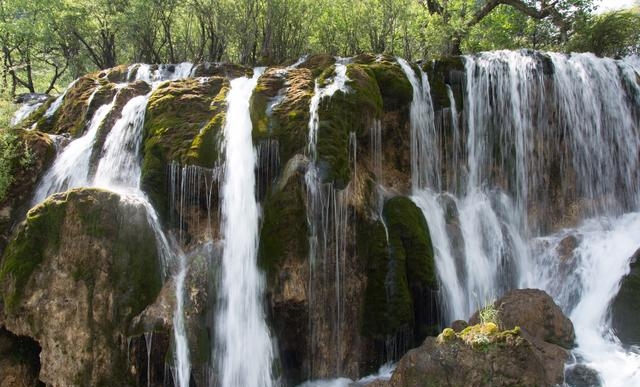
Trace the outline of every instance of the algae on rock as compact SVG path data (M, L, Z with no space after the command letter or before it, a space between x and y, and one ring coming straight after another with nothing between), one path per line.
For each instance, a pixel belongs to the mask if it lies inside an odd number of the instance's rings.
M8 246L0 264L0 287L4 306L0 320L11 332L35 339L42 346L40 380L52 385L126 385L129 378L126 365L126 338L131 320L156 298L161 286L161 269L154 231L149 223L145 207L131 199L98 189L77 189L53 195L31 211Z

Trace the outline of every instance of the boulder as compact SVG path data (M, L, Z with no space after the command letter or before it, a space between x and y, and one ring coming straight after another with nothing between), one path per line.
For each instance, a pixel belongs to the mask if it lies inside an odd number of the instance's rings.
M620 284L620 289L611 304L612 326L618 337L624 344L631 345L640 345L640 248L633 255L630 260L630 265L628 274L623 277Z
M0 263L0 292L2 297L1 324L15 334L32 338L42 347L40 358L43 365L38 378L49 385L60 386L95 385L129 385L131 380L126 372L128 328L131 320L156 298L161 286L161 269L154 231L149 223L145 206L131 199L106 191L94 189L77 189L53 195L30 211L6 249Z
M480 322L477 312L470 320L471 325L458 332L451 328L446 328L437 338L428 337L421 346L408 352L400 361L395 372L388 385L393 387L424 386L438 387L443 386L505 386L525 386L538 387L562 384L564 380L564 365L569 355L568 349L573 345L573 326L547 294L538 289L513 290L494 303L494 308L498 311L496 322ZM465 324L456 322L457 330Z
M567 367L565 371L565 383L573 387L602 387L602 381L597 371L589 367L582 364L578 364Z

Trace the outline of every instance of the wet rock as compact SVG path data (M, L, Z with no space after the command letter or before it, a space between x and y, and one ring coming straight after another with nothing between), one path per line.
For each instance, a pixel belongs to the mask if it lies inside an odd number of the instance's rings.
M39 387L43 384L38 380L38 376L40 369L40 362L39 355L41 350L38 344L33 340L27 337L21 336L17 336L8 331L0 325L0 387Z
M565 384L574 387L602 387L602 381L597 371L587 366L581 364L577 364L569 367L565 370Z
M618 337L624 344L631 345L640 345L640 249L638 249L630 259L629 273L621 279L620 289L611 304L612 322L612 326Z

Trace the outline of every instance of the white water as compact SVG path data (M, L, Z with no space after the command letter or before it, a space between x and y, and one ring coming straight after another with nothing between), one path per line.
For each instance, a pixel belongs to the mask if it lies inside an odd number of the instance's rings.
M135 97L128 101L122 109L121 116L112 127L101 149L94 149L96 136L106 117L112 110L117 94L110 103L98 108L91 119L87 132L81 137L71 142L57 157L52 166L46 173L38 187L34 199L34 204L44 200L49 194L79 187L100 187L119 193L122 200L136 203L145 207L148 221L154 232L158 246L158 254L161 261L163 278L171 274L176 259L178 265L176 277L176 310L173 317L175 348L175 383L181 387L189 387L190 367L189 352L184 321L184 282L186 274L186 259L179 246L169 241L161 227L156 211L140 188L140 152L142 140L142 131L149 94ZM101 152L95 175L89 177L91 156L93 152ZM120 84L117 89L125 88L126 84Z
M461 131L454 125L453 137L465 144L454 144L451 165L467 164L465 172L442 186L453 187L453 192L443 193L422 188L438 186L440 180L429 177L439 173L437 160L421 164L421 149L433 150L439 140L413 136L411 140L424 143L412 145L412 161L413 199L423 211L431 232L445 307L445 321L468 317L476 309L514 287L537 287L547 290L571 318L576 329L577 348L574 353L579 361L598 371L606 387L640 385L640 355L623 348L610 330L608 306L618 289L620 279L629 269L629 259L640 243L637 231L640 226L638 172L640 89L635 81L636 71L629 63L597 58L589 54L572 55L549 54L546 64L539 54L499 51L465 58L466 75L464 120L467 138L460 138ZM575 229L566 229L550 236L536 236L537 232L553 227L552 220L545 216L531 217L531 210L544 210L554 189L569 200L577 195L581 207L575 216L586 220ZM557 248L560 239L573 234L578 235L578 247L573 253L575 267L564 267ZM429 134L429 122L413 122L430 118L413 112L420 106L412 106L412 127ZM414 88L414 103L422 87L410 68L403 66ZM560 179L553 182L549 172L557 167ZM432 102L422 98L427 110ZM454 108L453 93L448 94ZM551 160L563 160L554 166ZM545 74L545 65L552 70Z
M69 90L74 86L77 81L77 79L76 79L68 85L64 92L56 98L52 104L51 104L47 110L44 115L45 118L49 118L53 116L57 111L59 109L63 102L64 98Z
M103 152L98 165L94 182L96 186L111 188L117 187L121 189L132 188L138 189L140 184L140 153L142 130L144 125L145 111L150 94L135 97L128 101L123 108L121 117L117 120L108 135L103 146Z
M34 205L40 202L53 193L64 191L73 188L88 186L89 176L89 163L98 130L102 124L105 118L112 108L115 100L115 95L113 100L97 109L90 121L89 128L83 136L74 140L56 157L55 161L43 177L35 193L33 203Z
M426 74L421 70L418 78L408 62L401 58L396 59L413 87L413 97L410 109L411 125L411 166L412 186L414 190L430 187L437 189L441 187L439 174L440 164L438 153L432 150L439 149L436 142L437 138L435 129L433 105L431 101L430 86Z
M24 103L15 113L10 122L10 126L15 126L31 115L36 109L43 105L43 102L35 101L31 101L33 102Z
M216 331L217 341L217 357L222 387L268 387L273 385L271 370L273 357L272 346L262 304L264 280L256 265L257 254L259 209L255 197L255 177L256 155L251 138L252 126L249 111L249 99L263 69L256 69L252 78L238 78L231 81L231 86L227 99L228 107L224 131L225 171L222 192L222 232L224 240L222 271Z

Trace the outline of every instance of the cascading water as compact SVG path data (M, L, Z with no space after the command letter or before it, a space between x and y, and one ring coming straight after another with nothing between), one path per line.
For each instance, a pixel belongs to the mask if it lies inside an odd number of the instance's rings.
M307 214L309 229L309 267L310 271L309 288L309 304L311 309L309 314L310 356L309 374L316 376L327 372L320 371L317 363L321 344L335 351L330 355L322 354L331 358L324 359L323 363L335 362L333 365L323 364L331 369L330 376L341 375L342 345L341 347L343 301L340 296L341 292L344 262L346 258L346 233L348 217L347 199L349 186L342 190L336 190L332 184L323 184L318 164L317 143L318 130L320 126L319 108L323 98L329 98L339 91L345 93L349 91L348 86L347 67L344 60L337 60L335 67L335 74L323 88L316 81L313 95L310 102L310 111L308 142L308 150L310 161L305 177L307 192ZM330 337L322 337L317 327L325 324L330 327ZM331 294L329 285L332 281L333 285L333 294Z
M90 121L88 129L83 136L71 142L56 159L53 165L44 176L35 193L34 204L44 200L48 195L76 187L102 187L122 194L122 200L135 202L145 207L148 221L155 233L158 246L158 251L165 276L171 274L172 268L177 262L176 285L176 311L173 317L174 341L175 339L174 379L176 386L188 387L190 378L190 364L184 317L184 283L186 275L186 258L182 250L165 235L155 210L140 188L140 152L146 107L151 93L130 99L122 109L121 117L113 125L101 149L94 149L98 132L115 104L117 92L112 101L97 109ZM189 75L192 65L187 63L179 66L172 72L158 70L150 80L154 89L164 79L182 78ZM95 175L90 177L90 160L93 152L99 152L100 156ZM50 111L52 116L62 103L65 93L53 103L59 106ZM118 84L117 89L124 89L128 84ZM144 72L137 79L145 79ZM89 100L90 102L98 87ZM73 82L67 89L72 88Z
M637 235L639 216L638 168L640 89L635 79L637 72L629 63L599 58L589 54L571 55L498 51L465 57L464 130L452 119L453 154L443 155L448 166L466 162L465 173L444 175L443 187L453 187L453 192L438 192L439 179L423 178L439 174L437 161L420 164L420 149L435 149L420 135L411 138L424 144L412 144L413 159L413 199L425 215L431 232L447 321L467 318L476 309L513 287L537 287L549 292L574 322L578 346L574 353L578 361L598 370L606 387L626 386L640 383L640 355L623 348L612 333L608 316L608 304L617 292L620 279L629 271L629 259L640 245ZM427 97L414 104L422 88L412 70L400 62L414 88L414 103L411 107L412 127L429 132L428 119L413 110L429 111L431 102ZM569 235L575 235L576 247L572 254L572 271L558 253L560 242ZM543 238L545 230L564 228L561 232ZM455 108L454 94L448 91L451 108Z
M224 240L222 270L216 331L217 341L217 357L221 387L254 386L269 387L273 385L271 370L273 353L269 332L266 325L262 302L264 280L256 265L258 237L259 210L255 195L255 176L256 156L251 137L252 125L249 110L249 99L263 69L256 69L252 78L238 78L231 81L231 86L227 99L228 107L224 132L225 171L222 192L222 233Z

